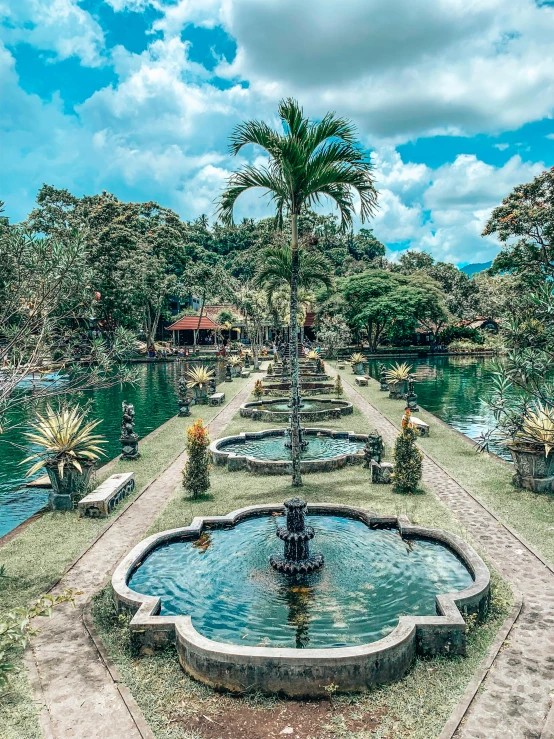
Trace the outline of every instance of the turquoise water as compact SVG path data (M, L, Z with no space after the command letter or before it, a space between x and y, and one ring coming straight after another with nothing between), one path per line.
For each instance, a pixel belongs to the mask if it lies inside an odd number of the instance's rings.
M390 368L396 361L407 362L413 366L413 372L418 377L415 388L419 406L432 413L465 435L474 440L489 429L494 428L494 418L484 399L490 390L490 382L493 366L493 358L455 356L453 357L439 356L427 359L410 359L388 360L383 363ZM490 450L511 461L510 455L506 448L497 442L491 442ZM369 364L369 374L377 380L379 361L372 360Z
M285 518L268 516L246 520L233 529L209 531L195 542L175 542L154 550L133 574L129 586L137 592L162 597L161 615L188 614L197 630L207 638L240 645L308 648L348 646L373 642L387 635L397 624L400 615L436 615L435 598L437 594L461 590L472 584L472 577L464 565L449 549L438 543L422 540L403 540L397 530L371 529L361 522L335 516L308 516L306 523L314 527L316 534L310 550L324 554L325 565L317 573L307 576L290 576L276 572L269 564L270 554L282 554L282 543L275 537L276 526L284 524Z
M137 365L139 377L136 386L115 387L82 393L80 402L91 402L89 417L104 419L96 430L107 438L106 456L102 458L100 465L117 456L121 448L119 441L121 417L121 404L124 399L134 404L136 413L136 431L142 438L177 413L176 386L180 373L186 369L188 363L141 364ZM29 425L29 419L24 413L20 412L10 420L19 425L0 437L0 536L10 531L46 504L49 491L24 488L26 466L20 466L19 462L32 454L32 448L22 435ZM33 392L28 386L23 391Z
M222 452L232 452L239 455L250 456L260 459L271 461L287 460L291 459L291 451L285 447L285 436L245 440L227 443L219 448ZM345 438L336 438L321 436L304 435L305 440L309 442L307 449L301 453L302 460L308 460L332 458L344 454L354 454L363 449L365 445L364 441Z

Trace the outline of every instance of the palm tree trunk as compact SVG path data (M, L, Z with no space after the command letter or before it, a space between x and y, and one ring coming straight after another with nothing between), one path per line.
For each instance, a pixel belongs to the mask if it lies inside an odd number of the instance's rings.
M297 215L293 214L291 218L292 229L291 250L291 263L290 304L289 337L291 382L291 422L290 431L291 435L292 485L296 487L302 485L300 466L300 422L299 407L300 403L299 388L299 381L297 321L298 305L298 284L299 260Z

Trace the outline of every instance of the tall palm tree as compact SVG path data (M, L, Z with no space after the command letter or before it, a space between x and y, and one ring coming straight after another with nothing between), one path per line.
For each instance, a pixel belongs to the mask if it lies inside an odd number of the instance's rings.
M287 247L271 247L262 251L259 258L259 266L256 276L256 281L266 288L269 300L271 301L272 294L284 284L290 286L292 278L292 250ZM313 252L299 251L297 282L298 288L310 289L317 285L322 285L328 289L333 285L331 264L321 255Z
M262 146L269 159L268 166L246 166L231 175L219 202L218 213L223 223L232 224L234 205L239 196L250 189L259 187L265 190L275 204L277 226L282 227L284 214L290 215L291 227L290 332L291 388L291 429L292 484L299 487L302 483L300 468L300 437L297 304L299 266L298 217L303 209L319 203L323 195L332 199L339 210L342 228L346 230L352 226L352 217L355 211L354 196L359 195L361 221L373 215L377 198L370 159L357 142L355 128L351 122L328 112L320 121L309 121L298 102L292 99L286 99L279 103L278 112L283 128L282 132L272 128L262 121L248 121L237 126L230 137L230 152L236 156L246 144Z

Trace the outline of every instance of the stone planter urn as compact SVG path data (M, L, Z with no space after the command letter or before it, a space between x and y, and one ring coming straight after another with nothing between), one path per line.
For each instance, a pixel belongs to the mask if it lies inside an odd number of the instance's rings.
M352 365L352 369L354 374L359 375L363 375L364 373L364 366L363 362L358 362L353 364Z
M201 386L203 387L194 386L191 390L193 399L195 404L203 405L201 404L207 404L208 400L208 390L209 392L208 386Z
M407 392L407 381L399 381L401 382L391 383L388 384L389 392L389 398L396 399L405 399Z
M52 486L49 496L49 506L50 510L72 510L75 497L87 487L94 466L93 462L85 460L78 460L82 468L82 472L72 466L64 465L63 477L60 476L57 460L54 459L46 463L45 468Z
M527 489L539 493L554 493L554 450L545 456L544 446L535 445L512 444L508 446L514 462L515 470L512 480L516 487Z

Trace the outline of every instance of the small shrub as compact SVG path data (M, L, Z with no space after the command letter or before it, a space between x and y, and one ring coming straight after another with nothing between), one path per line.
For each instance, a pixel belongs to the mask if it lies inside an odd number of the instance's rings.
M268 375L272 375L273 373L273 363L270 362L267 369L267 373Z
M211 464L211 459L208 449L210 442L206 427L203 424L202 420L200 418L187 428L187 437L186 448L188 455L188 459L183 472L183 487L195 498L205 494L210 487L209 471Z
M264 394L264 390L262 382L259 378L255 383L253 391L253 394L258 401L262 398Z
M344 390L342 383L341 377L338 373L337 375L334 384L334 391L337 398L339 398L343 396Z
M400 432L396 439L394 450L394 457L393 488L395 492L412 494L417 491L422 475L422 463L423 455L416 445L417 432L410 420L410 411L407 410L403 418Z

